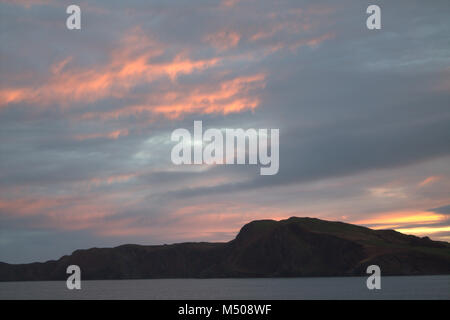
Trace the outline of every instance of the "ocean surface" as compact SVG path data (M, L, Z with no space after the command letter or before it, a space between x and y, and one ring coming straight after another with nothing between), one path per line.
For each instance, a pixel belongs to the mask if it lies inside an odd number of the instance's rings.
M300 278L228 279L162 279L140 280L119 280L81 281L81 290L68 290L65 281L26 282L0 282L0 299L179 299L183 300L198 299L332 299L450 299L450 275L448 276L423 276L381 277L381 290L368 290L366 284L367 277Z

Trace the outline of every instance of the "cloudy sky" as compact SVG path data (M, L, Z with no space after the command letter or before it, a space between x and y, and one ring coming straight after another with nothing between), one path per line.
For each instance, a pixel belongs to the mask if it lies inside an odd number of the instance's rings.
M308 216L359 224L375 228L392 228L402 232L450 242L450 1L407 1L191 0L115 1L0 0L0 261L18 263L54 259L80 248L121 245L125 243L158 244L185 241L229 241L244 223L257 219L283 219L292 216ZM193 120L203 120L203 128L280 128L280 167L278 175L261 176L257 165L175 166L170 160L172 131L177 128L193 129ZM382 9L382 30L366 29L366 7L377 3ZM81 30L66 29L66 6L77 3L81 9Z

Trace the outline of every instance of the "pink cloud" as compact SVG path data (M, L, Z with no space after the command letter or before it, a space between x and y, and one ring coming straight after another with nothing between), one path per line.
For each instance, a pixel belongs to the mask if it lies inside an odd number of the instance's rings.
M430 176L425 179L418 184L419 187L424 187L428 185L430 185L442 179L442 177L438 176Z
M180 53L172 61L164 62L152 62L153 58L160 56L164 53L163 45L146 36L138 28L122 39L122 46L113 51L109 61L104 65L94 68L69 68L71 57L67 58L54 64L51 68L51 75L41 86L7 87L0 90L0 108L8 106L13 103L23 102L37 106L48 106L55 103L66 107L75 102L88 103L94 102L107 97L122 98L128 94L132 88L139 84L152 82L162 77L168 77L173 81L181 74L188 74L208 68L218 63L219 59L215 58L200 60L192 60Z
M77 140L81 141L85 140L102 138L109 139L117 140L120 137L127 136L129 133L128 129L119 129L121 130L117 130L106 133L99 133L87 134L77 135L74 137L76 141Z
M215 33L209 34L205 37L204 41L211 44L213 46L218 50L223 51L237 46L241 38L241 36L238 32L230 30L222 30L220 31Z

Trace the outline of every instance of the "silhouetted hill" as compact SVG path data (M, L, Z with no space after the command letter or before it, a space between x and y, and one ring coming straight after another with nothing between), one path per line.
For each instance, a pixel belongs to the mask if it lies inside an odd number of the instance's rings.
M71 255L62 257L58 260L41 263L20 264L16 265L0 263L0 281L51 280L62 280L67 278L66 267L73 264L80 266L83 279L113 279L247 277L338 276L364 275L368 265L375 264L380 266L383 275L405 275L450 274L450 244L404 234L391 230L376 230L340 222L333 222L310 218L301 218L293 217L283 221L263 220L250 222L243 227L235 239L226 243L184 243L158 246L124 245L113 248L96 248L74 251Z

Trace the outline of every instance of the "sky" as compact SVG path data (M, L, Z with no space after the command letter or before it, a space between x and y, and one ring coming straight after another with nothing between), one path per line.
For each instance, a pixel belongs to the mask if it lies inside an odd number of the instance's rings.
M450 242L450 4L449 0L354 1L191 0L115 1L0 0L0 262L21 263L54 259L80 248L115 246L127 243L158 244L191 241L231 241L245 223L260 219L283 219L298 215L340 221L381 229L389 229ZM170 138L174 129L185 128L192 131L196 119L206 128L279 128L279 173L271 176L261 176L257 165L173 165L170 155L175 143ZM81 9L81 30L66 29L66 7L76 3ZM381 30L366 29L367 7L372 4L381 6Z

